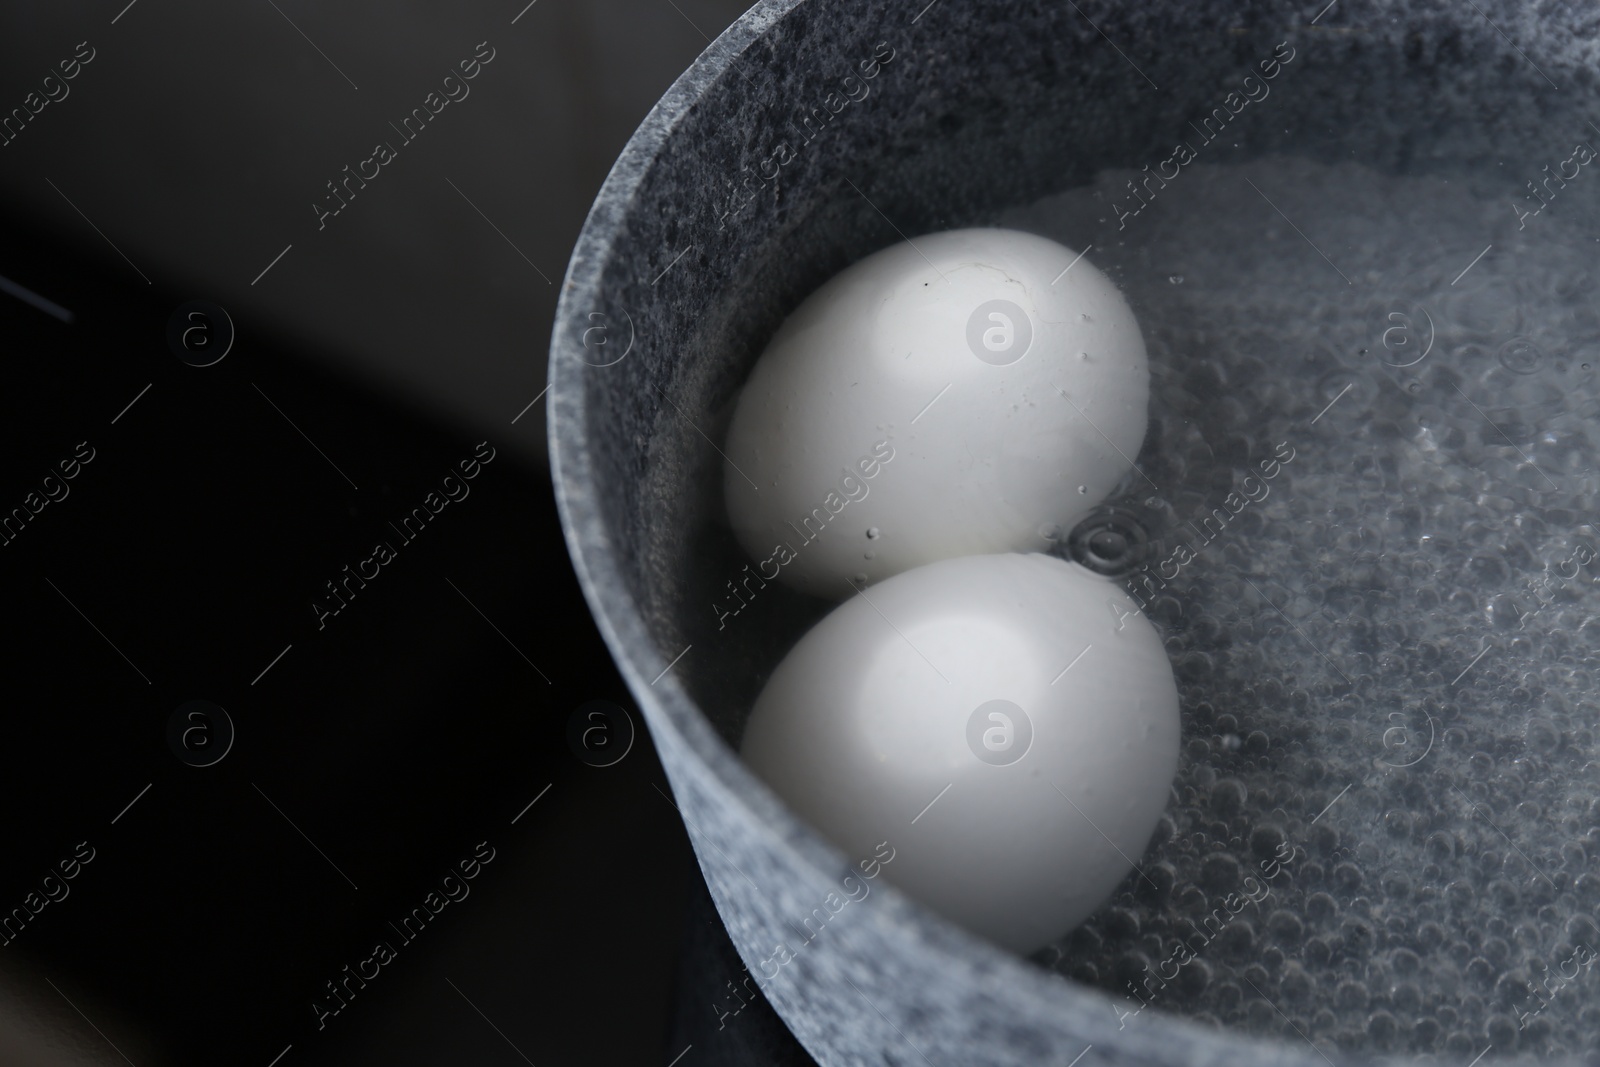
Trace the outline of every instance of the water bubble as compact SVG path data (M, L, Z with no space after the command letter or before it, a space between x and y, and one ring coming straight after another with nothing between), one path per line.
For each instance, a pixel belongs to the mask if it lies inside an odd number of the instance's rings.
M1531 720L1527 725L1524 736L1527 744L1531 750L1544 754L1552 753L1561 740L1559 734L1548 722L1541 720Z
M1524 614L1515 601L1508 596L1500 595L1490 600L1487 609L1487 613L1490 623L1498 629L1513 629L1520 625Z
M1248 791L1243 783L1233 778L1226 778L1218 781L1211 789L1210 804L1212 811L1220 815L1226 816L1235 814L1242 810L1248 797Z
M1124 508L1109 506L1098 509L1074 528L1068 540L1068 546L1073 560L1088 569L1105 576L1118 576L1132 572L1144 560L1149 542L1149 536L1144 525L1134 513Z
M1267 927L1270 935L1281 944L1297 947L1304 935L1304 922L1294 913L1284 909L1279 909L1272 912L1267 918Z
M1125 907L1113 907L1106 912L1104 918L1104 930L1108 937L1121 940L1131 940L1140 934L1140 921L1135 913Z
M1282 829L1273 825L1264 825L1253 828L1249 841L1251 851L1258 857L1270 857L1278 853L1287 840Z
M1524 375L1534 374L1543 366L1545 355L1530 339L1519 337L1506 342L1499 350L1498 359L1501 365L1515 374Z
M876 540L881 536L881 530L877 527L871 527L866 530L866 538Z
M1201 880L1207 887L1220 892L1230 891L1238 886L1242 878L1242 870L1238 860L1228 853L1219 852L1208 855L1201 865Z
M1518 1021L1505 1014L1496 1014L1489 1017L1485 1025L1485 1035L1492 1046L1501 1054L1510 1054L1518 1048L1520 1034Z
M1366 1008L1370 1000L1370 993L1364 984L1353 981L1343 981L1337 987L1335 993L1335 1001L1339 1007L1349 1010L1360 1010Z
M1391 1048L1399 1032L1399 1025L1395 1017L1387 1011L1380 1010L1373 1013L1370 1017L1367 1024L1367 1035L1381 1048Z
M1335 864L1332 873L1334 884L1345 893L1352 893L1361 888L1363 881L1362 869L1354 863L1346 861Z
M1315 988L1313 981L1298 963L1290 963L1286 969L1280 984L1280 988L1285 1000L1292 1002L1304 1001L1309 999Z

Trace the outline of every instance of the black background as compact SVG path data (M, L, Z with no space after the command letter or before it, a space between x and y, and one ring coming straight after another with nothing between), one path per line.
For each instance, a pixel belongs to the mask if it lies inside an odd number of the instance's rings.
M254 1064L668 1063L716 1013L673 997L686 971L712 966L738 978L724 939L686 958L686 930L705 940L704 889L647 733L585 610L560 533L545 464L542 381L556 282L603 173L643 114L739 5L683 2L326 9L285 1L225 9L144 1L5 12L0 107L10 108L83 39L97 56L0 154L0 275L71 311L71 323L0 295L0 515L18 506L84 441L95 457L0 550L6 728L0 915L9 914L82 841L95 857L0 953L0 1052L16 1063ZM320 187L486 38L497 53L462 100L323 231L308 205ZM237 735L219 763L190 767L168 745L168 717L195 698L224 707ZM221 304L237 332L226 358L192 367L168 345L168 320L191 299ZM622 705L635 728L632 749L613 766L590 766L568 740L573 713L595 698ZM495 857L411 944L391 929L482 841ZM410 544L392 529L483 442L496 455ZM381 940L398 956L320 1028L312 1002ZM312 604L381 540L398 555L322 625Z

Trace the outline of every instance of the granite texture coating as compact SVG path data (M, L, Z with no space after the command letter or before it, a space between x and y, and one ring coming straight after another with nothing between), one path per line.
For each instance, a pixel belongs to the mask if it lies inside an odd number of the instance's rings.
M1501 161L1548 160L1593 111L1599 18L1580 6L1342 0L1333 9L1276 2L1091 5L781 0L760 4L718 39L657 105L618 160L588 218L562 286L551 356L551 455L559 503L573 560L601 629L644 712L718 910L763 994L820 1064L1068 1064L1092 1045L1081 1066L1328 1062L1304 1040L1266 1041L1152 1012L1122 1027L1119 1000L999 951L923 910L882 882L808 938L802 924L862 857L845 857L792 817L735 755L744 714L774 664L827 606L774 585L720 631L712 604L746 561L722 518L720 442L739 386L766 340L803 296L844 266L906 235L979 224L1120 167L1134 171L1171 155L1173 143L1283 41L1296 51L1266 101L1227 130L1227 162L1287 154L1326 164L1352 159L1377 172L1449 176L1483 198L1512 195Z

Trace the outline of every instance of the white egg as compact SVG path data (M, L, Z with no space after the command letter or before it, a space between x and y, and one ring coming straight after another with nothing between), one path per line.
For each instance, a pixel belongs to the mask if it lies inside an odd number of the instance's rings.
M738 401L726 442L725 493L730 522L744 549L787 584L825 597L848 597L856 580L871 582L937 560L968 554L1046 550L1110 492L1137 456L1147 425L1149 375L1145 346L1132 312L1112 282L1080 254L1044 237L1003 229L967 229L922 236L870 255L827 281L788 317L759 358Z
M884 840L896 851L883 876L927 906L1003 946L1027 954L1078 925L1109 897L1144 851L1166 803L1177 763L1180 730L1176 685L1161 639L1130 598L1110 582L1072 563L1040 553L960 557L904 572L838 606L801 639L773 673L752 711L742 742L743 758L798 814L852 857L867 856Z

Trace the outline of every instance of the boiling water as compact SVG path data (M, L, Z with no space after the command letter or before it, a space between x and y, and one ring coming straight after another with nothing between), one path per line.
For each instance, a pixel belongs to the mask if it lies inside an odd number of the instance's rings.
M1600 636L1599 425L1595 420L1600 353L1600 175L1580 173L1534 217L1514 161L1504 164L1506 196L1491 200L1443 177L1389 177L1359 167L1270 157L1242 166L1188 167L1136 214L1124 172L995 220L1082 249L1122 287L1141 323L1152 361L1151 422L1136 474L1058 549L1134 592L1164 635L1182 695L1183 751L1168 810L1136 872L1099 914L1036 958L1063 976L1117 995L1125 1028L1159 1010L1328 1051L1428 1054L1464 1065L1478 1055L1583 1053L1600 1040L1600 795L1596 791L1596 636Z

